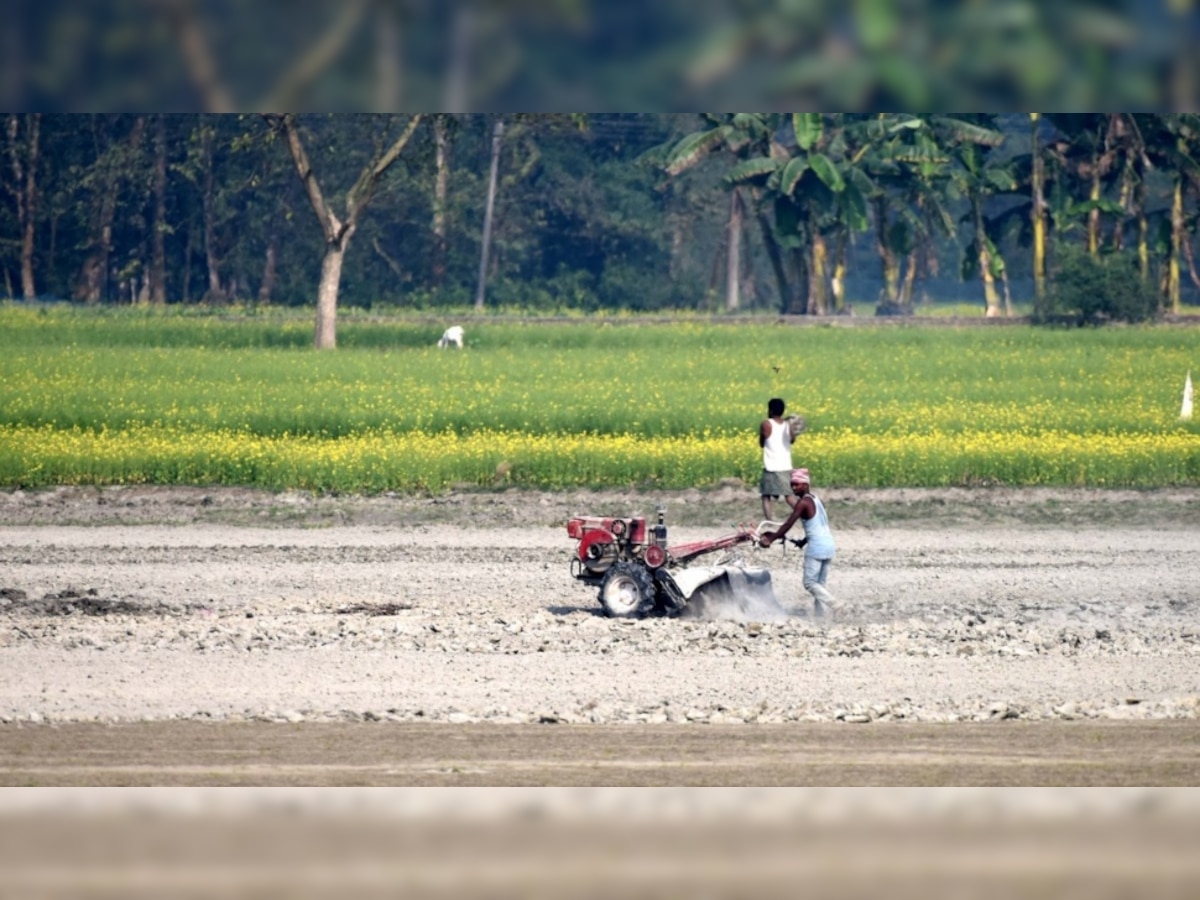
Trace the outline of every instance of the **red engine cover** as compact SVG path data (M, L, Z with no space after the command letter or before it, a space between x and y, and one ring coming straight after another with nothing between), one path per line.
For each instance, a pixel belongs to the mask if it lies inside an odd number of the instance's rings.
M646 523L643 517L622 518L616 517L585 517L571 518L567 524L567 532L569 537L580 540L591 531L603 531L607 533L609 542L618 536L624 541L635 544L645 543L646 535Z
M589 561L588 550L595 545L604 545L612 543L616 540L615 536L609 531L604 529L596 528L585 533L581 539L576 551L579 559L584 562Z

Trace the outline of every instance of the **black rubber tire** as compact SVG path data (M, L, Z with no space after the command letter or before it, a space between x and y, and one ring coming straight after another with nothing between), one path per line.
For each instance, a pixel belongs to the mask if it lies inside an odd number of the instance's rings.
M599 591L599 600L606 614L613 618L643 618L653 613L656 599L656 587L648 570L639 563L620 561L612 566L606 574Z

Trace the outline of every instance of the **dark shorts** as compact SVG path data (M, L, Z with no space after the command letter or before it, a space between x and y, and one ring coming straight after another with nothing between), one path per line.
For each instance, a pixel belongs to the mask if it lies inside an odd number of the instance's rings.
M790 483L791 470L775 472L763 470L760 485L760 492L762 496L777 497L786 497L793 494Z

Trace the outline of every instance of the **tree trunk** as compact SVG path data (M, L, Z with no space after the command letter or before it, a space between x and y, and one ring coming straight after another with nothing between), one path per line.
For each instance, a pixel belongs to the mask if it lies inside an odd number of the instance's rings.
M184 254L181 291L181 302L185 305L190 304L191 300L192 266L196 240L196 227L194 213L188 216L186 245Z
M679 278L684 251L684 244L683 221L680 215L670 212L667 217L668 225L670 232L670 254L668 266L668 275L673 283Z
M207 272L208 287L205 298L210 303L224 303L225 293L221 283L220 270L220 262L216 248L214 156L213 151L213 130L204 122L202 117L201 133L202 137L203 182L202 197L204 250Z
M37 296L33 269L38 201L37 172L39 153L40 113L22 115L12 114L8 117L8 146L13 174L13 183L10 189L16 204L18 226L20 233L19 267L23 298L30 300ZM21 136L22 121L25 126L25 136Z
M475 301L475 310L482 311L484 306L494 208L499 161L504 124L502 116L496 120L493 131L489 180L486 202L477 290Z
M725 307L727 312L736 312L740 305L740 285L743 208L738 190L734 188L731 192L729 218L727 226L726 293Z
M1192 282L1196 287L1200 287L1200 272L1198 272L1196 261L1189 235L1185 232L1182 242L1182 250L1184 258L1187 263L1190 278Z
M116 209L115 196L111 194L106 197L102 206L102 221L100 233L100 257L103 282L103 300L109 300L109 294L113 233L113 223ZM119 293L120 287L118 284L118 303L120 299Z
M883 295L880 299L879 308L885 311L893 311L899 306L901 273L900 261L887 242L887 213L884 200L875 200L876 239L877 251L881 260L883 283Z
M996 290L995 281L992 269L992 261L991 252L984 224L982 201L980 197L972 197L972 207L975 229L975 236L979 267L984 289L986 309L986 317L997 317L1001 316L1000 299Z
M40 114L35 113L30 115L26 177L26 182L23 188L25 199L23 206L22 239L20 256L22 289L25 298L31 300L37 297L33 267L37 210L38 206L37 169L39 154Z
M1046 234L1043 191L1044 171L1038 135L1040 113L1030 113L1031 127L1031 161L1032 165L1031 188L1032 196L1031 209L1033 236L1033 274L1035 286L1035 301L1040 309L1045 296L1046 254Z
M399 137L363 169L355 183L345 195L346 221L341 221L326 201L308 156L294 113L266 117L283 130L296 171L325 238L325 250L318 292L314 343L317 349L332 349L336 347L336 316L341 272L346 251L360 217L368 205L379 180L399 158L421 121L421 114L413 115Z
M98 214L95 234L92 240L93 249L84 262L82 276L81 296L87 304L96 304L109 301L109 259L111 254L112 232L112 223L115 216L116 198L116 179L106 178L101 188L102 193Z
M996 289L995 280L991 267L992 263L991 254L986 244L982 244L979 253L978 264L980 268L984 287L986 311L985 315L989 318L1000 317L1002 313L1000 299Z
M884 302L890 306L895 307L900 306L901 262L895 253L884 245L879 248L882 257L884 284Z
M827 278L828 268L828 251L826 239L817 226L815 212L809 216L810 254L808 272L808 315L826 315L828 311Z
M1144 283L1149 284L1150 280L1149 224L1145 208L1145 199L1144 180L1135 186L1134 192L1136 211L1138 235L1137 242L1137 253L1141 278Z
M57 251L59 219L61 213L52 210L49 216L48 229L48 245L46 255L46 270L52 280L57 284ZM59 289L52 284L50 290L54 293L59 293Z
M759 211L756 215L763 241L773 273L775 277L779 294L779 309L782 314L790 311L794 301L792 289L789 283L781 250L773 232L770 221L764 212Z
M149 283L149 302L156 305L163 305L166 301L166 281L165 244L166 218L167 152L165 117L161 112L156 118L154 183L154 213L151 246L151 262L148 275Z
M1100 237L1100 211L1097 205L1101 198L1101 181L1099 173L1099 161L1094 158L1089 198L1093 205L1088 214L1087 239L1088 251L1093 258L1097 258L1099 253Z
M264 256L263 274L258 293L258 303L265 305L270 305L277 276L278 236L272 229Z
M846 229L842 229L838 236L836 247L833 274L831 280L831 291L833 302L833 313L842 314L848 311L845 295L845 279L847 271L848 239L848 233Z
M722 259L726 258L728 254L727 248L728 230L722 228L718 242L718 246L712 256L709 279L703 300L703 309L707 310L711 309L715 310L719 301L717 287L720 279Z
M1182 243L1185 238L1183 210L1183 175L1178 173L1175 175L1171 211L1171 238L1168 263L1167 302L1170 311L1177 314L1180 310L1180 260L1182 252Z
M433 122L436 152L436 167L432 230L434 240L432 274L433 285L439 289L444 283L447 263L447 212L449 169L449 135L445 116L436 116Z
M132 180L133 170L130 166L138 166L145 163L139 157L146 124L146 116L140 115L135 118L128 142L128 156L122 160L123 164L114 179L114 186L118 188L123 180ZM130 304L139 302L139 275L144 276L145 245L143 241L138 267L130 270L128 277ZM113 240L111 221L107 238L110 260ZM144 208L145 198L141 196L139 206Z
M808 294L809 280L809 261L800 248L793 248L790 255L797 274L796 283L798 287L796 294L793 298L792 305L788 311L793 314L802 315L808 314L810 310L810 299ZM799 292L800 285L804 291L803 297Z
M341 275L345 254L352 228L346 228L344 240L327 243L323 259L318 292L314 346L318 349L334 349L336 345L336 315Z
M87 256L81 267L79 285L77 291L77 299L82 300L86 305L97 305L103 297L105 277L104 279L105 265L101 253L97 250Z
M1119 201L1121 212L1113 229L1113 248L1118 254L1123 250L1125 237L1124 233L1126 221L1130 218L1133 194L1133 183L1134 175L1132 158L1127 158L1125 166L1123 170L1119 196Z
M907 266L905 270L899 299L900 307L906 315L913 313L913 290L919 255L919 249L915 246L907 255Z
M7 124L8 148L14 183L7 187L15 202L17 215L17 224L20 235L19 266L23 297L29 301L37 297L33 266L38 202L37 171L39 152L40 113L24 114L9 114ZM23 122L25 135L21 135Z

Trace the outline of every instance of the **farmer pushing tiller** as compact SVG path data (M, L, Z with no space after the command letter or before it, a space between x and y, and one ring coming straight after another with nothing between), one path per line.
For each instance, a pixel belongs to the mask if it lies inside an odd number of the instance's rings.
M657 523L650 527L644 518L574 517L567 522L568 535L579 542L570 565L573 577L599 589L599 601L608 617L640 618L652 615L677 615L690 603L702 597L728 599L757 606L767 604L778 609L767 568L746 566L740 559L730 559L712 566L688 566L699 557L746 543L758 548L764 535L778 528L780 523L765 521L756 526L740 525L735 533L712 540L669 545L663 507L658 508ZM800 547L803 541L787 540Z

